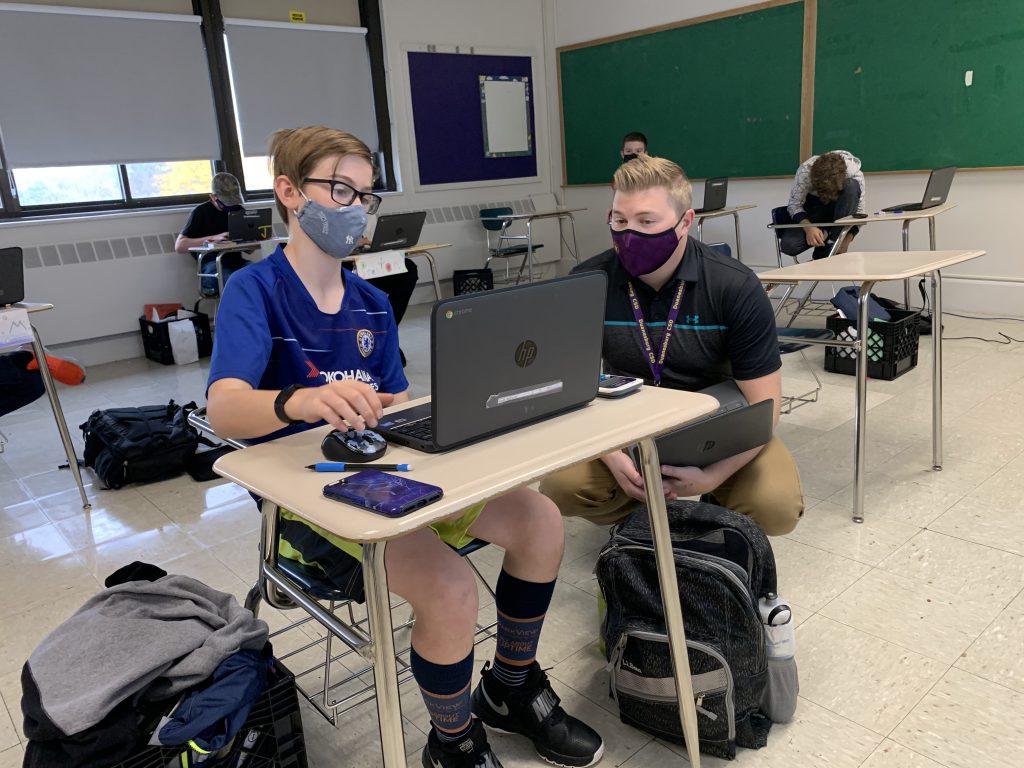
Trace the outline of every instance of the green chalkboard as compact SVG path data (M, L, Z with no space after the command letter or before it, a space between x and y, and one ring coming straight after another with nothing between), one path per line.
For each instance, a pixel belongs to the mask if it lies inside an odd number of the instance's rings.
M623 39L559 50L559 61L566 184L608 184L620 160L618 153L622 135L639 129L648 136L650 153L676 160L693 179L714 176L750 177L792 174L799 163L800 110L804 3L796 2L694 24L645 33Z
M1024 1L1015 0L818 0L813 142L815 153L842 148L862 158L865 171L917 170L952 164L964 167L991 167L1024 165ZM965 85L966 72L973 71L973 85Z

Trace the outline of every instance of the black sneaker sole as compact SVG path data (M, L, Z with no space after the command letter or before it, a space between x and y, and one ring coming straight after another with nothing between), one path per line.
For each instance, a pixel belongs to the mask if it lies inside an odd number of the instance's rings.
M582 762L582 758L574 758L563 756L553 752L546 752L534 741L524 734L502 728L491 724L477 714L478 719L494 732L506 735L519 736L530 739L539 757L547 763L564 768L588 768L597 764L603 758L604 746L603 741L595 754L589 758L589 762ZM433 767L425 764L425 768Z

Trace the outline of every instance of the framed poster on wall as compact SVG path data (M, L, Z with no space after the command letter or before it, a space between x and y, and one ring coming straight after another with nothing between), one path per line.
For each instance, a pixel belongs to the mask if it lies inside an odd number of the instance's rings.
M480 76L480 95L484 134L484 152L486 157L507 157L533 154L530 126L529 77Z

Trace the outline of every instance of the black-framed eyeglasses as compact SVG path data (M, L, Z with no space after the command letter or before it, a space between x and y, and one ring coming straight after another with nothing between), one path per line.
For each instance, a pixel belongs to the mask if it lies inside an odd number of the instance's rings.
M321 183L330 185L332 200L342 206L351 205L358 198L366 210L367 214L375 214L383 200L379 195L372 193L359 191L346 182L335 179L323 179L306 177L302 183Z

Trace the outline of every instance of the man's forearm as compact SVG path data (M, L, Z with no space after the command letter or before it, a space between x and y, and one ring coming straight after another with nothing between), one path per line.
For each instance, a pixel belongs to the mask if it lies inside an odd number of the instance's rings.
M749 463L763 450L764 446L760 446L720 461L705 467L704 471L714 483L715 487L722 485L737 472Z

